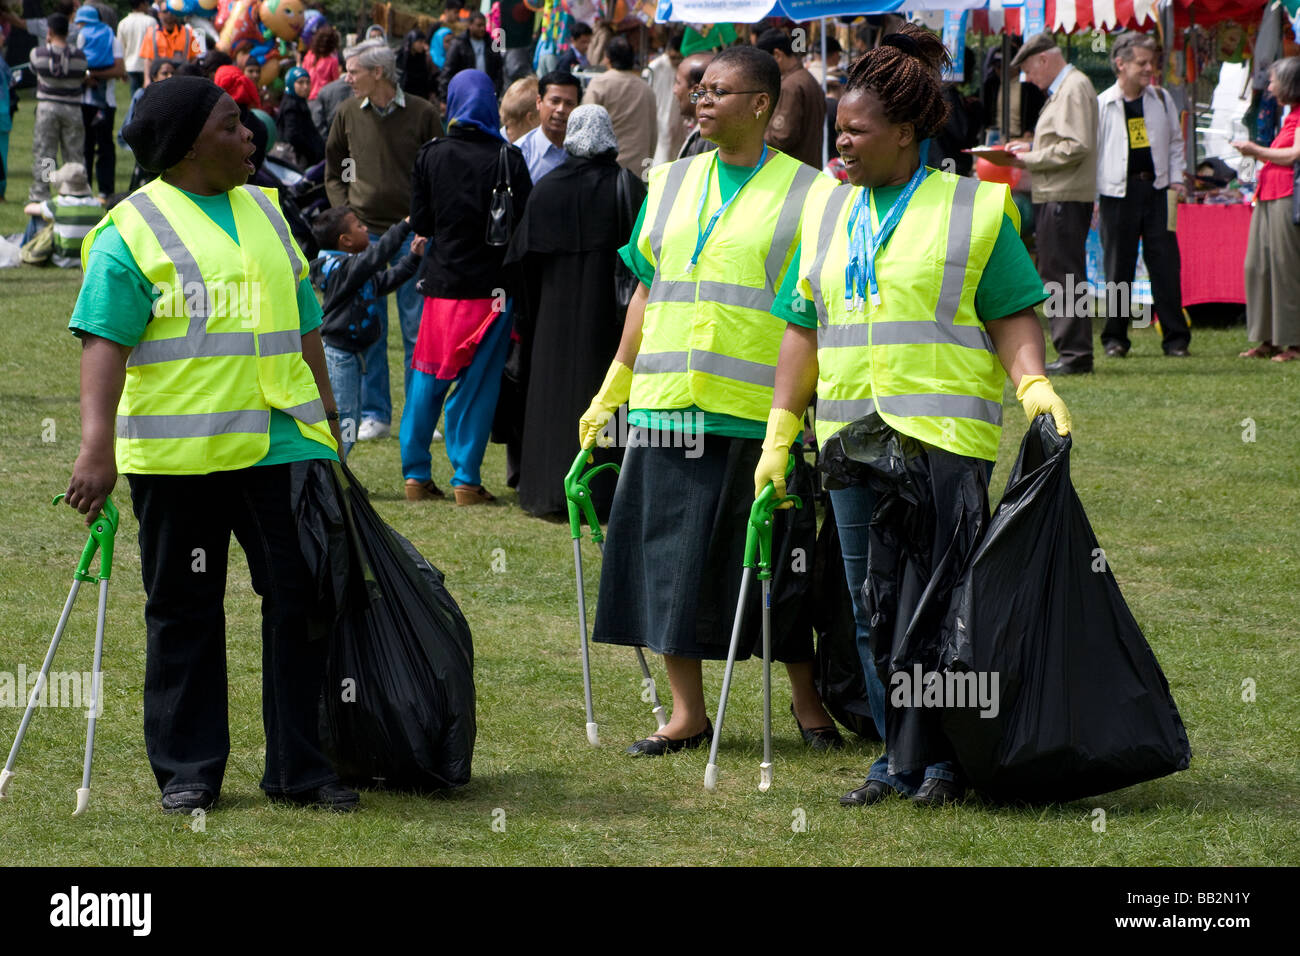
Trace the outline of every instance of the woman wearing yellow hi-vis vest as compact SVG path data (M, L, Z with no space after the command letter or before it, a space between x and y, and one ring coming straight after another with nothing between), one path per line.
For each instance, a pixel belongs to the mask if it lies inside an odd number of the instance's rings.
M1047 296L1018 234L1018 216L1005 187L928 169L921 164L919 143L942 127L946 112L938 72L949 60L941 42L922 27L906 25L855 63L837 110L837 147L853 184L811 197L804 216L798 266L792 268L772 310L789 323L783 339L763 454L753 477L757 494L770 480L781 490L787 452L814 391L817 395L816 433L820 445L846 425L875 411L895 431L966 459L988 480L999 445L1005 368L1029 418L1050 411L1062 436L1071 428L1068 411L1044 375L1044 338L1033 308ZM831 491L857 626L857 640L876 727L885 738L885 695L870 649L870 626L861 592L866 575L868 533L875 497L865 485ZM910 773L890 775L888 753L873 764L863 785L840 799L844 805L868 805L896 793L924 806L959 800L964 791L954 765L946 761Z
M702 745L712 737L703 695L701 660L725 660L739 588L750 479L759 457L784 324L769 311L797 246L801 213L809 194L835 188L832 179L764 145L764 132L780 93L780 72L770 55L749 47L735 47L714 58L693 96L702 132L719 150L652 169L645 205L621 257L642 282L631 302L616 359L580 425L580 447L591 448L624 401L631 412L616 427L627 448L609 522L593 640L648 648L665 656L673 701L671 720L659 733L634 743L627 752L650 757ZM807 614L785 626L776 610L773 658L785 662L791 677L794 714L809 745L818 750L843 744L813 685L813 649ZM811 576L812 528L808 529L804 561L774 558L774 594L783 593L781 575L791 575L790 592ZM798 522L783 514L774 537L774 555L786 554L810 513ZM757 596L746 620L758 623Z
M146 653L143 708L145 745L166 813L209 809L219 797L229 752L224 600L230 539L233 533L246 555L253 587L262 598L263 716L267 745L262 788L272 800L348 811L358 805L358 794L342 786L318 738L318 715L331 623L320 615L317 586L299 545L290 469L320 468L302 462L337 461L338 424L320 337L321 308L307 279L307 266L271 191L244 184L253 171L253 138L232 98L205 78L179 77L146 88L124 133L142 167L161 175L120 202L88 235L81 246L85 278L69 326L81 339L81 445L65 500L93 520L123 472L129 480L145 594Z

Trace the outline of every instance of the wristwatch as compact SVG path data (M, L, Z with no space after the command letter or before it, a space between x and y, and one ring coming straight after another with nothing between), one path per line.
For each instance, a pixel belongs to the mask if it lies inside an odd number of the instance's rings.
M339 413L336 409L332 411L326 411L326 417L327 421L339 421L340 418Z

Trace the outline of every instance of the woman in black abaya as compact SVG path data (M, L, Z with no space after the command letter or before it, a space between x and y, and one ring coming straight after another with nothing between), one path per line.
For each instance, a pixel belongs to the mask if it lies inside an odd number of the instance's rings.
M624 311L615 300L616 251L627 241L646 191L642 181L616 164L617 142L606 109L593 105L576 108L569 118L564 146L569 158L536 183L507 253L506 263L518 262L524 272L526 291L518 325L525 361L526 391L518 494L521 508L537 517L565 511L563 479L579 450L571 423L585 411L618 348ZM602 521L607 517L616 482L610 473L603 473L592 482L593 500ZM621 461L622 451L618 447L595 451L596 462ZM617 177L624 176L626 209L620 215ZM618 440L616 419L609 426Z

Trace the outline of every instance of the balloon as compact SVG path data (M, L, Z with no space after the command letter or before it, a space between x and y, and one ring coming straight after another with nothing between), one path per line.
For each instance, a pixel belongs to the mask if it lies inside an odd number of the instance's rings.
M975 161L975 173L978 179L985 182L1006 184L1013 189L1020 183L1022 171L1019 167L998 165L983 157L977 157Z
M277 140L277 130L275 121L269 114L262 110L255 108L250 111L266 128L268 136L267 143L267 150L274 146Z

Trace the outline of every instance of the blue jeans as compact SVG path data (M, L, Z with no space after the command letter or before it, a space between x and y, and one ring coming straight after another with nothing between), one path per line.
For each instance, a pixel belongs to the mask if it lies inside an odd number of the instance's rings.
M388 319L388 296L378 298L381 329L380 338L364 352L365 366L361 392L361 419L391 424L392 408L387 349ZM424 298L416 287L418 273L401 286L396 293L397 306L404 347L404 394L409 402L412 356L419 328ZM409 234L389 264L395 264L409 253L413 234ZM370 238L373 243L382 236L372 232Z
M400 445L404 478L426 481L431 478L430 442L445 400L447 413L445 427L445 448L454 470L452 485L480 486L480 470L495 413L503 370L509 347L512 325L506 314L501 314L479 344L469 365L454 379L442 379L413 369L400 427Z
M858 651L866 682L869 706L878 732L882 739L886 739L885 728L886 691L877 673L870 644L871 628L862 592L867 573L870 522L875 505L875 495L867 485L829 491L839 534L847 583L852 597ZM867 779L883 782L904 795L914 794L924 779L933 777L951 781L956 778L955 766L947 760L928 766L924 770L895 775L889 773L887 750L869 767Z
M339 416L339 423L343 444L341 451L341 460L345 460L356 439L356 432L360 424L360 417L363 359L362 354L324 344L324 350L329 378Z

